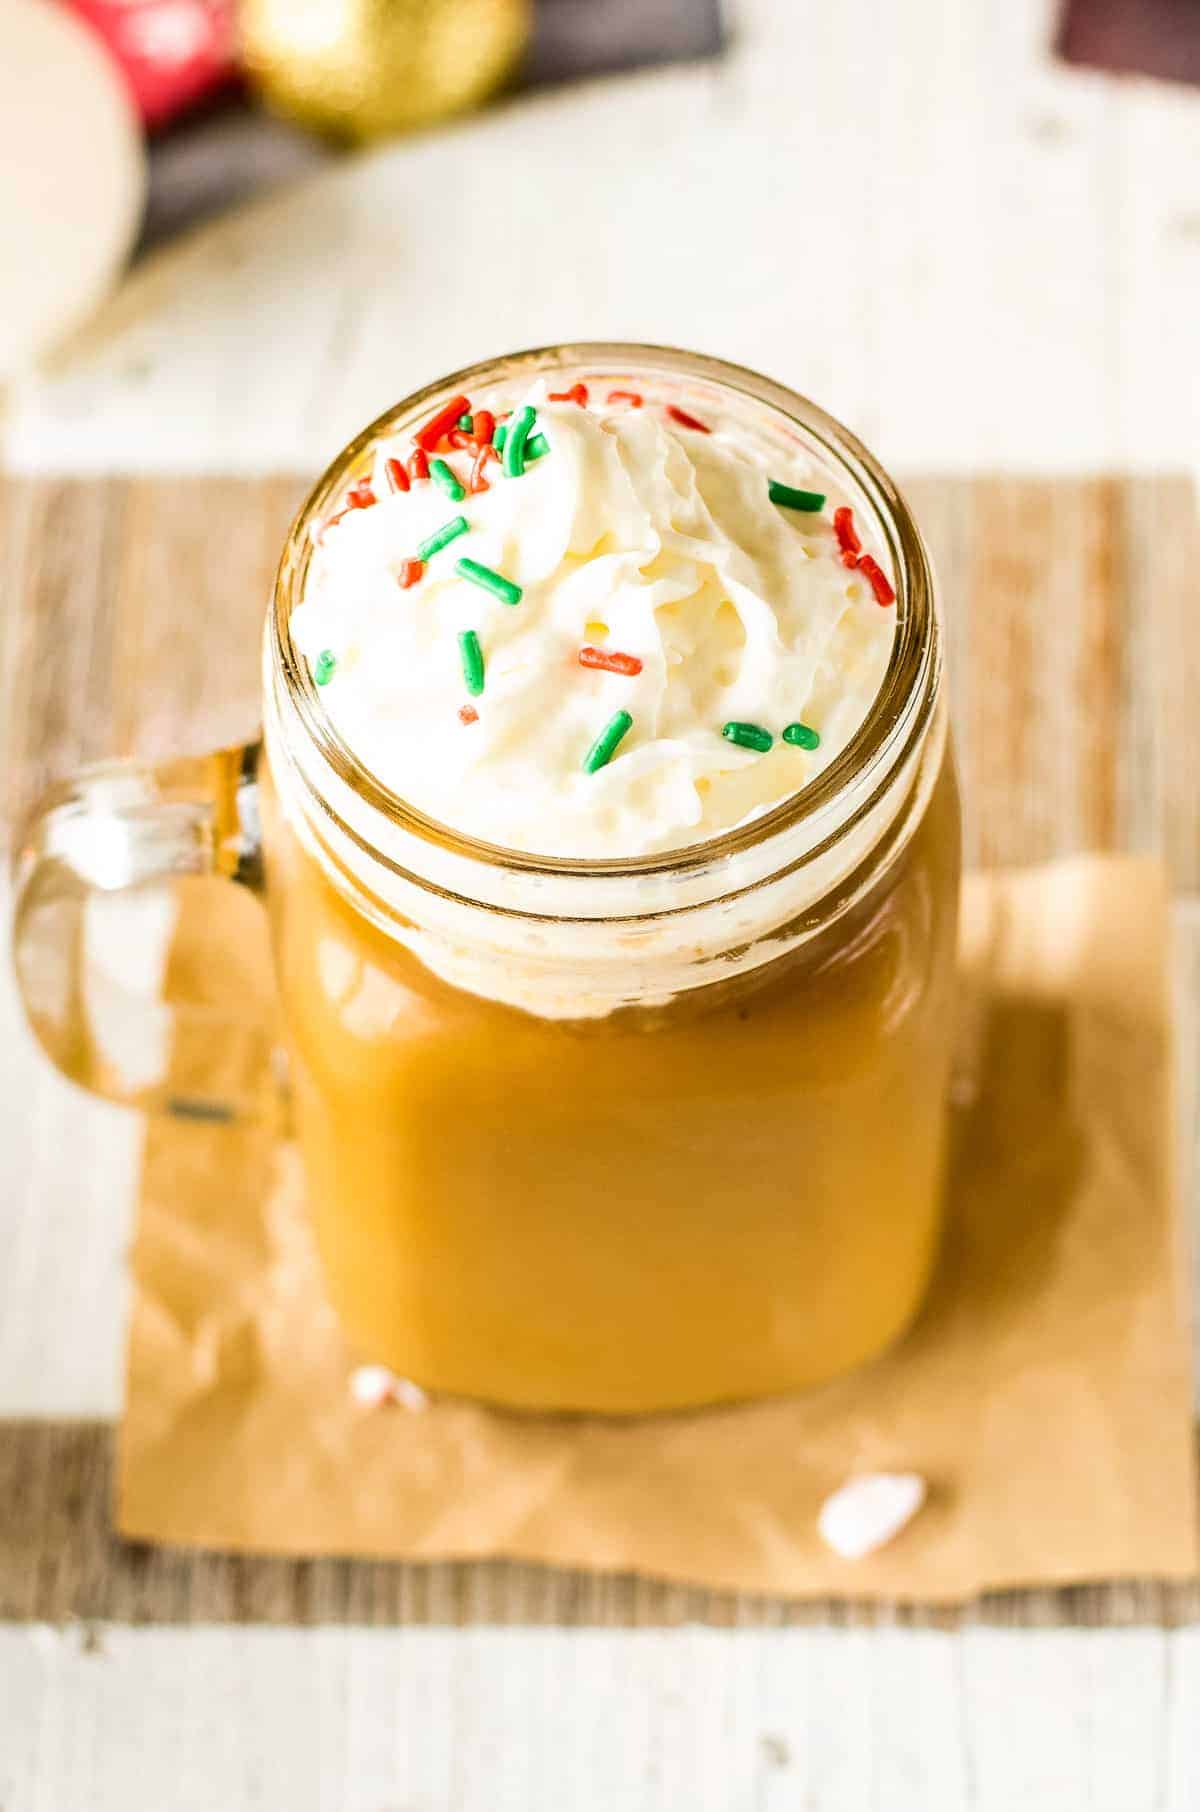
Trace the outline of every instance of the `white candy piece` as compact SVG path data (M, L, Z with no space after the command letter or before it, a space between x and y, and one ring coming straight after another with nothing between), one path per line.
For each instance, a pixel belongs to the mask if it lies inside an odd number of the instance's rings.
M410 1380L398 1376L382 1365L369 1364L358 1367L351 1376L350 1389L355 1401L366 1407L377 1408L389 1403L396 1403L411 1412L418 1413L427 1409L429 1399L422 1388Z
M817 1520L822 1541L844 1559L859 1559L885 1545L915 1516L926 1500L926 1480L914 1473L877 1473L861 1475L850 1480L831 1495L822 1506Z
M362 1365L353 1372L350 1382L351 1393L355 1401L366 1407L378 1407L394 1399L396 1376L386 1367L379 1365Z

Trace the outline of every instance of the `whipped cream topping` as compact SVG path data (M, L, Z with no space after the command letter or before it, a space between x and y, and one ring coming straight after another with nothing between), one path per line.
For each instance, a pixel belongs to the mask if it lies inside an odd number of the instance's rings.
M290 634L320 684L321 701L342 741L380 782L432 819L492 843L545 856L623 857L687 847L752 818L804 787L849 741L870 711L889 661L897 612L881 604L866 571L844 565L832 513L851 500L833 471L817 466L805 447L755 441L707 402L694 408L712 431L706 434L673 419L647 387L644 407L550 401L541 380L522 397L473 397L475 408L533 407L549 449L511 478L494 459L485 467L488 489L455 501L431 478L392 490L386 461L410 457L412 440L379 444L369 482L375 503L350 509L320 532ZM399 583L421 545L459 515L469 528L430 557L415 584ZM607 764L589 773L584 764L598 736L621 711L632 720ZM463 555L521 588L514 605L459 573ZM820 511L788 509L770 500L768 479L826 497ZM475 634L484 668L482 692L468 693L460 637ZM727 723L751 724L771 735L769 750L739 746L721 733ZM580 664L581 648L631 656L632 674ZM441 454L465 489L475 457L470 448ZM868 555L884 567L884 557L857 516L854 525ZM803 744L782 740L785 727L804 725Z

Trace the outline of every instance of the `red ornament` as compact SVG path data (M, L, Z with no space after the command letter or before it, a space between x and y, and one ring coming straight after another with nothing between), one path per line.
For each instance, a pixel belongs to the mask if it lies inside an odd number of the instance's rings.
M67 0L73 11L91 25L111 52L129 84L138 111L148 129L163 126L228 83L236 73L234 0Z

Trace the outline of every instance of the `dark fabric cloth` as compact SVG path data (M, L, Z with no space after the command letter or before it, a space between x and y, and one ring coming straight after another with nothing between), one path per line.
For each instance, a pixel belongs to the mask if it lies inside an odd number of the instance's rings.
M1173 81L1200 84L1200 0L1066 0L1056 47L1064 60L1116 73L1137 73Z

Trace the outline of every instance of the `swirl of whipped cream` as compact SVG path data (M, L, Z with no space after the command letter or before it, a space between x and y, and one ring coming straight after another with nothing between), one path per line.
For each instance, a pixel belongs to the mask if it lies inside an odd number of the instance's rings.
M393 492L384 473L387 459L408 457L410 446L383 442L375 452L374 505L350 509L320 536L290 628L293 640L320 680L323 705L343 742L378 780L432 819L488 842L548 857L624 857L688 847L747 820L803 788L849 741L870 710L886 670L895 632L895 610L880 605L866 574L843 564L831 513L845 499L836 479L798 445L788 468L704 409L712 433L690 430L653 404L591 407L549 400L542 380L514 405L532 405L550 449L514 478L487 464L488 489L455 502L431 479ZM418 583L402 589L398 575L423 542L459 514L469 530L431 556ZM584 761L600 731L621 710L633 720L608 764L589 774ZM459 573L463 554L521 587L520 603L511 606ZM819 513L782 508L769 497L768 477L826 495ZM483 691L468 698L458 640L468 630L477 634L485 668ZM622 674L580 664L585 646L633 656L641 670ZM768 752L737 746L721 733L730 721L758 725L774 738ZM799 722L818 734L815 750L781 740L783 728ZM465 486L473 459L468 450L443 456Z

